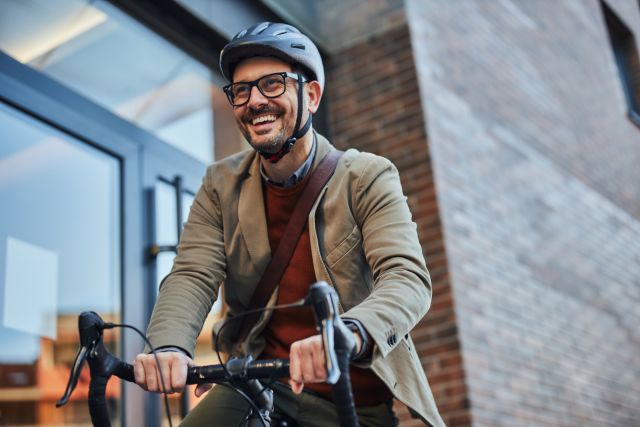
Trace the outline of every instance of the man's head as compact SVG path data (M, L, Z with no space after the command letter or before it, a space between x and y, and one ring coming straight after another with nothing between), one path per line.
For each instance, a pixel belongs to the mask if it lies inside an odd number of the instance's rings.
M277 162L281 158L290 150L294 142L304 136L311 126L311 115L317 111L324 85L324 73L321 56L313 42L292 26L284 24L260 23L240 32L225 47L221 53L220 66L223 74L231 83L225 89L240 128L249 143L258 151L273 162Z
M232 84L227 91L235 104L234 113L240 129L247 140L256 150L271 154L276 153L295 132L298 104L298 92L302 91L302 114L300 123L305 123L317 110L321 94L320 84L316 81L302 82L297 79L305 79L301 74L295 73L291 65L272 57L253 57L240 62L234 71Z

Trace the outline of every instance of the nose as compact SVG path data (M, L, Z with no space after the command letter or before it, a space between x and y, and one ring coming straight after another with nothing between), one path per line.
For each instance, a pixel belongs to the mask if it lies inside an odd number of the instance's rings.
M255 87L251 87L251 89L248 103L247 104L248 107L253 107L253 108L264 105L268 103L268 98L265 97L260 91L257 86L253 86Z

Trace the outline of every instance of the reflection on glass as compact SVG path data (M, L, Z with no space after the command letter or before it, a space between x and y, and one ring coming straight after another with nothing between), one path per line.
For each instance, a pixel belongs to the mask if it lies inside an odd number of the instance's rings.
M86 398L89 376L85 372L69 406L55 410L55 401L63 394L70 367L78 348L77 315L83 310L95 310L108 321L120 321L120 280L119 165L116 160L1 104L0 105L0 226L0 362L0 424L7 425L87 425L89 419ZM107 389L116 418L118 413L117 400L120 393L119 385L115 382ZM104 339L117 352L118 336L110 335Z
M155 211L156 215L155 232L155 239L157 244L161 245L175 245L177 241L176 191L174 186L162 181L157 181L155 189ZM160 281L170 272L175 254L172 252L160 252L156 259L156 277L158 282L155 287L156 296L159 288Z
M155 211L156 215L155 232L155 239L157 244L161 246L170 245L174 245L178 242L176 191L175 187L167 182L158 180L155 189ZM158 280L156 291L157 292L160 282L170 271L176 254L172 252L161 252L156 259L156 276ZM183 191L182 196L182 215L183 221L186 221L194 198L192 194Z
M14 58L45 73L124 118L154 133L161 138L206 164L213 161L214 133L214 116L211 101L212 80L217 77L206 67L104 0L67 0L34 2L12 1L0 2L0 48Z

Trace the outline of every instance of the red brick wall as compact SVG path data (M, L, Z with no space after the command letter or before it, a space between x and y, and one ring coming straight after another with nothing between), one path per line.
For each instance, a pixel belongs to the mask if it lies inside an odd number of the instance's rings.
M461 426L470 424L463 370L439 213L413 57L407 25L401 25L375 35L332 56L327 65L327 98L332 142L342 150L351 147L385 156L397 166L419 235L433 282L433 301L430 311L412 334L441 413L448 426ZM409 417L406 409L397 406L403 426L423 425Z

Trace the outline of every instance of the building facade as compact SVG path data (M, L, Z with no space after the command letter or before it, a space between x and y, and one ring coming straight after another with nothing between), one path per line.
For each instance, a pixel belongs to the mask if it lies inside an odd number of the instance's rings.
M85 425L88 412L80 388L67 409L54 409L74 356L74 317L84 309L145 328L160 277L169 269L180 227L207 164L244 148L221 90L224 81L215 66L220 49L238 30L260 20L285 21L299 27L316 41L326 58L327 84L323 110L314 124L339 148L353 147L388 157L398 167L433 281L433 301L429 312L412 334L443 418L448 426L636 426L640 417L640 202L640 66L636 41L640 35L640 3L636 0L543 1L351 0L175 1L93 1L25 2L14 0L0 3L0 295L0 425ZM108 391L115 421L128 426L158 425L161 414L158 398L141 393L135 386L116 384ZM112 348L130 361L144 346L136 337L121 332L107 338ZM201 363L212 363L207 325L199 343ZM403 426L421 425L399 404L395 407ZM173 400L175 418L179 418L178 399Z

